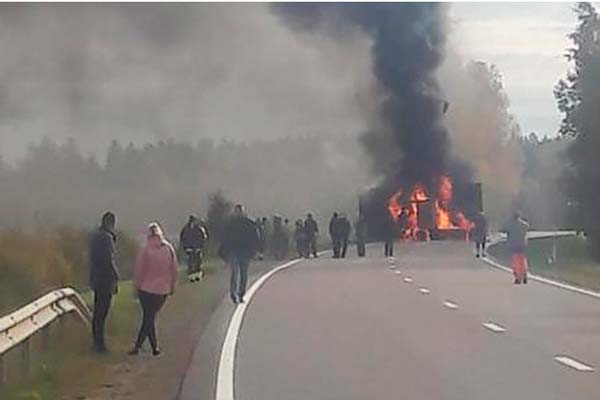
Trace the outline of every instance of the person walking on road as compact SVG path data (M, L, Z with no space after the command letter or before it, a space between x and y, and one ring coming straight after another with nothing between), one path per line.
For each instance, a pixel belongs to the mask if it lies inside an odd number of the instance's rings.
M358 257L364 257L366 252L365 244L366 240L366 234L367 228L366 221L363 215L359 215L359 217L355 224L355 237L357 248L357 253Z
M190 216L188 222L183 228L180 233L180 248L185 252L187 259L187 271L189 282L199 282L202 277L202 265L204 248L207 240L208 240L208 233L206 229L195 216Z
M503 230L507 235L507 242L512 255L512 268L515 279L514 284L527 284L528 265L526 252L527 246L527 232L529 228L528 222L523 218L519 212L516 212L507 227Z
M485 257L486 243L488 232L488 225L487 221L483 212L481 210L475 217L473 221L474 225L470 233L471 239L475 244L476 256L477 258L481 257Z
M223 238L219 252L220 256L224 259L231 269L230 284L230 297L235 304L244 302L244 298L247 284L249 265L257 250L259 243L259 239L256 224L246 216L242 205L238 204L234 208L233 214L225 227Z
M134 273L134 286L137 291L138 298L142 308L142 322L133 348L128 354L137 355L144 342L149 339L153 355L158 356L160 351L158 346L155 323L158 313L166 301L167 296L174 294L177 277L177 261L175 249L165 238L159 223L154 222L149 225L146 244L138 253Z
M304 224L304 228L306 236L308 251L308 257L312 253L313 257L316 258L318 257L317 251L317 247L316 245L319 231L318 225L316 221L313 217L311 213L307 213L306 221L305 219Z
M351 225L347 218L345 214L341 214L339 217L340 243L340 257L345 258L347 251L348 244L351 231Z
M341 238L340 219L338 213L334 212L330 220L329 225L329 231L332 242L333 252L333 258L340 258L341 242Z
M105 338L105 322L108 315L111 304L112 298L118 291L118 286L119 276L115 261L115 249L116 237L115 233L116 219L115 215L111 212L106 212L102 217L100 226L94 233L91 238L89 246L89 258L90 272L89 279L90 287L94 293L94 300L92 324L93 348L96 353L107 353L107 348Z

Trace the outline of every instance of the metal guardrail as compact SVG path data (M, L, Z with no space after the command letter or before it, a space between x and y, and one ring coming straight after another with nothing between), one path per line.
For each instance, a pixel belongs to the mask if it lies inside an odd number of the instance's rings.
M0 318L0 385L5 381L4 367L2 356L10 350L16 347L22 347L22 364L23 373L27 374L29 370L29 350L30 338L40 332L47 333L47 329L51 323L70 313L75 313L87 327L91 322L91 312L80 294L74 288L63 288L52 291L6 316Z

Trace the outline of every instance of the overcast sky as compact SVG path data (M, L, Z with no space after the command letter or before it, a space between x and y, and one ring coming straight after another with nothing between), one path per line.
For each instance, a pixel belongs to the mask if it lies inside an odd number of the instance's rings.
M466 57L487 61L496 65L503 74L505 86L512 105L512 110L519 122L524 134L534 131L540 135L556 135L561 117L557 109L553 94L553 88L558 79L565 75L568 65L564 57L565 49L570 45L566 35L574 30L576 19L571 9L574 3L454 3L451 9L453 24L453 40L458 42Z
M0 128L0 157L16 159L32 143L47 135L60 142L70 137L76 137L85 151L102 152L113 138L142 142L171 137L193 141L202 136L225 137L236 139L269 138L310 133L359 132L366 128L374 111L368 40L360 35L349 35L335 42L326 35L300 35L287 28L264 4L5 4L0 5ZM512 109L525 134L534 131L541 135L555 135L560 121L552 91L556 82L566 71L565 49L569 44L566 35L573 30L575 19L571 9L573 3L454 3L451 8L452 23L451 38L466 58L494 63L503 74Z

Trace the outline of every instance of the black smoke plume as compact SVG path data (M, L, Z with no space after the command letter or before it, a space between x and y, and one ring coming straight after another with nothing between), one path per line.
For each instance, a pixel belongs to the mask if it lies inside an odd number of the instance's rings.
M373 71L384 93L381 109L381 124L363 135L363 143L372 160L374 172L383 178L370 193L370 201L380 208L384 201L401 187L407 189L418 183L423 184L431 193L437 189L441 175L450 175L456 183L467 180L470 171L463 163L450 159L450 153L448 133L443 123L443 116L448 106L435 78L436 71L443 60L446 41L447 25L446 6L438 3L322 3L306 4L291 3L273 6L282 15L293 29L315 29L324 25L337 25L339 34L344 34L344 28L353 25L363 30L372 40Z

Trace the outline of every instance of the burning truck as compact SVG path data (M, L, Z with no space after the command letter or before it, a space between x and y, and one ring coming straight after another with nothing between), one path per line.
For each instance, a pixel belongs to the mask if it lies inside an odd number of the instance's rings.
M359 213L366 219L369 238L378 240L384 237L383 227L391 221L397 224L403 210L406 216L402 231L398 233L398 239L419 241L438 240L465 240L469 238L469 233L474 226L473 222L475 215L483 210L481 183L467 183L455 184L450 176L443 175L428 187L421 183L414 184L409 187L400 187L390 194L383 191L379 188L374 188L365 192L359 199Z

